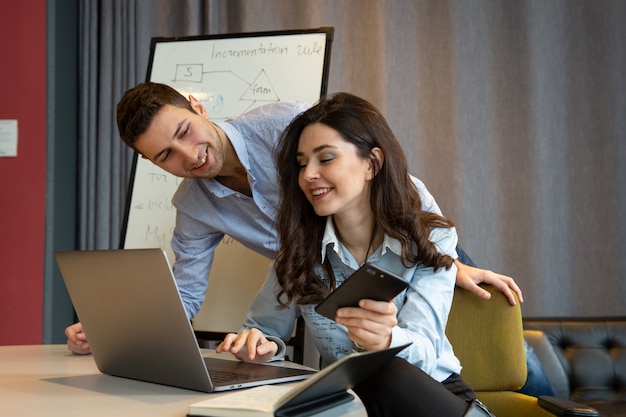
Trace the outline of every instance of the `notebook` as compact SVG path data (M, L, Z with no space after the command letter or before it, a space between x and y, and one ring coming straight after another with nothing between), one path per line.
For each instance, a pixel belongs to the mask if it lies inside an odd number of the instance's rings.
M188 319L165 252L160 249L121 249L117 250L65 251L55 253L55 257L76 312L86 334L98 369L105 374L205 392L223 391L260 385L303 380L316 371L291 367L247 363L225 359L203 357L189 319Z
M336 361L313 376L292 386L278 385L269 385L257 387L244 391L235 392L207 399L190 405L188 416L234 417L254 416L295 417L309 416L352 400L354 396L347 391L352 388L362 380L393 359L397 353L410 345L408 344L402 346L376 351L349 354Z

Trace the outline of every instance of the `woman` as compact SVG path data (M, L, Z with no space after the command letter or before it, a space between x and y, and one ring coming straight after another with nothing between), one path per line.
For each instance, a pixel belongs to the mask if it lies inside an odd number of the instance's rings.
M217 349L218 353L228 351L245 361L266 361L280 355L285 346L278 338L288 338L296 316L302 314L325 364L331 363L355 349L378 350L413 342L393 362L353 388L364 402L369 416L443 416L490 415L475 399L474 393L459 375L461 367L444 333L454 291L456 269L454 261L457 236L452 221L421 209L419 194L408 172L406 159L398 142L382 115L367 101L346 93L338 93L325 99L293 120L281 138L277 152L281 199L277 225L282 244L274 264L275 276L270 276L254 302L242 331L228 335ZM395 272L409 283L409 288L390 302L360 300L359 307L339 309L334 322L314 312L315 305L367 260Z

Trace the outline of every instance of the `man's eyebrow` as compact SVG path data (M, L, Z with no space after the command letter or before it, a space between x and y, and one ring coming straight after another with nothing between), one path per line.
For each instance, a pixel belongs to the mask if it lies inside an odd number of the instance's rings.
M188 119L186 118L182 120L181 120L177 126L174 132L172 139L176 138L179 134L180 130L182 129L183 125L185 125Z

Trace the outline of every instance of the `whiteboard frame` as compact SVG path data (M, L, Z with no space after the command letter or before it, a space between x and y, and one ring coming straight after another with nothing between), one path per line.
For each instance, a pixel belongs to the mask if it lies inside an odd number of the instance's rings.
M154 37L151 39L150 58L146 76L146 82L151 81L155 52L159 44L170 42L214 40L245 38L270 37L280 37L296 35L315 34L324 34L326 38L320 91L320 97L327 94L332 42L334 34L334 27L318 27L320 28L289 30L269 31L228 34L204 35L181 37ZM127 192L125 210L121 233L120 244L120 249L126 249L127 238L132 207L133 195L136 179L138 160L142 157L135 151L133 159ZM171 253L169 247L165 248L171 259ZM167 83L175 88L177 87L171 83ZM170 259L172 263L175 261Z

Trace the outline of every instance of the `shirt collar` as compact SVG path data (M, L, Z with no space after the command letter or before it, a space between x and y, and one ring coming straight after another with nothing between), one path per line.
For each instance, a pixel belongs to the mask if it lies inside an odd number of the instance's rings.
M237 131L231 124L226 121L217 122L213 122L217 128L220 128L226 136L226 140L230 142L238 158L242 164L246 172L250 186L254 194L254 188L257 180L252 171L253 171L248 155L248 147L240 132ZM225 186L214 178L205 181L211 191L218 197L224 197L237 194L241 194Z
M341 255L341 246L336 234L333 221L332 220L332 216L327 216L327 220L324 233L322 240L321 251L321 257L322 263L324 263L326 254L326 249L328 245L333 244L332 248L333 248L338 255Z
M327 247L332 244L332 248L339 256L341 259L343 247L337 236L333 221L332 220L332 216L327 216L327 220L321 246L321 256L322 264L325 260ZM382 257L386 252L388 250L401 257L402 251L402 247L400 242L396 239L392 238L385 233L379 257Z

